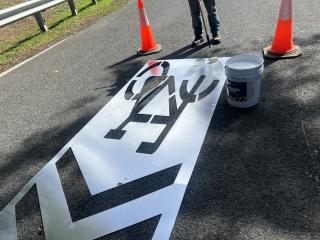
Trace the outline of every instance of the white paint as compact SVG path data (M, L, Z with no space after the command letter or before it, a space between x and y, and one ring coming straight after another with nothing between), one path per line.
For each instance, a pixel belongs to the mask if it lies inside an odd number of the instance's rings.
M11 68L2 73L0 73L0 78L19 68L20 67L36 58L41 55L55 47L60 44L67 40L69 38L66 38L62 40L46 49L38 54L37 54L34 56L28 59L27 59Z

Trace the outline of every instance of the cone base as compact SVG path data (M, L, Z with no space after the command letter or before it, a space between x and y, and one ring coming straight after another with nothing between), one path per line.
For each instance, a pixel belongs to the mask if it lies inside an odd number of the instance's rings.
M145 51L140 48L138 49L137 54L142 56L147 55L154 54L160 52L162 49L161 45L159 44L156 45L158 46L154 49L149 51Z
M294 50L290 52L282 54L275 53L271 52L271 46L267 47L263 49L263 55L265 58L274 60L285 59L295 58L301 56L302 54L302 52L299 46L295 45L294 46Z

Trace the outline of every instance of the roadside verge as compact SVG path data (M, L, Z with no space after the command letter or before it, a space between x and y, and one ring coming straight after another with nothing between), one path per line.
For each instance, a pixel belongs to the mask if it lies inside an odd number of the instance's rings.
M44 14L49 31L45 33L41 33L33 17L30 17L24 21L19 21L13 24L0 29L0 50L0 74L14 65L42 51L72 34L89 26L102 16L106 15L118 9L128 2L130 0L98 0L98 4L92 5L92 0L79 0L75 2L78 12L78 16L72 17L69 9L67 3L48 10Z

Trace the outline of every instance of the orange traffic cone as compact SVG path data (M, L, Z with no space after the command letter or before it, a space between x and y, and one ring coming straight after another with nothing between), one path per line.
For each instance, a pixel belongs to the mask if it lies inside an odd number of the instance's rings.
M281 3L280 11L277 25L274 39L272 45L263 49L263 54L266 58L273 59L281 59L298 57L302 54L299 46L293 44L293 32L292 27L293 23L292 16L292 0L282 0Z
M156 53L161 51L162 49L160 44L157 44L153 36L151 27L149 23L148 19L144 6L143 0L138 0L138 6L140 18L140 25L141 41L142 47L138 49L138 54L140 55L144 55Z

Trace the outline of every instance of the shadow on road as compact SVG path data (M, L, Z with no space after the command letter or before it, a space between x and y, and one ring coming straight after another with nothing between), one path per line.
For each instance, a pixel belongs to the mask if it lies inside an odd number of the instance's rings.
M0 159L6 160L6 162L1 164L0 169L0 176L1 188L5 187L9 188L4 191L7 193L0 196L0 209L2 209L16 194L33 176L31 174L39 171L73 136L77 134L84 125L94 116L93 112L96 113L99 109L89 111L93 114L86 114L70 123L64 126L58 126L48 129L45 131L36 132L24 140L20 149L9 155L0 154ZM95 100L94 98L85 98L75 102L71 107L74 110L83 106ZM56 115L64 116L72 110L68 107ZM14 185L10 182L13 178L17 180Z
M249 240L257 237L261 232L273 234L275 239L282 235L285 239L293 239L297 237L315 239L320 238L319 230L320 204L320 190L319 179L320 175L319 148L320 130L317 122L319 118L320 92L314 87L319 87L319 80L320 72L317 61L319 57L319 35L315 35L310 39L296 39L297 43L304 49L304 55L296 59L280 61L265 60L265 71L262 87L261 101L259 105L251 109L241 110L230 107L226 102L226 94L223 92L210 126L196 167L185 197L172 239L198 239L191 234L199 232L205 232L211 227L211 232L204 235L203 239L237 239L245 234ZM123 78L130 79L144 64L144 58L132 57L111 67L119 81L112 86L113 91L108 93L115 94L124 85ZM159 59L180 59L188 57L208 57L207 53L186 46ZM231 56L239 53L231 49L239 49L238 45L231 48L219 48L215 50L215 54L223 56ZM194 229L179 231L189 219L193 219ZM134 60L133 67L134 71L127 75L130 60ZM266 46L265 42L256 42L252 45ZM211 225L205 227L205 222Z
M248 239L253 239L262 232L269 232L271 236L282 236L290 238L310 236L306 239L319 239L320 215L320 188L319 181L320 173L319 156L313 152L319 149L319 125L315 124L319 117L319 92L312 86L319 86L320 69L316 60L320 57L319 35L315 35L313 39L298 39L297 41L304 49L305 55L300 58L276 62L267 62L262 88L261 102L257 107L245 110L241 110L230 107L226 102L225 91L221 96L209 129L196 166L184 199L172 238L177 239L198 239L195 233L203 232L202 239L237 239L242 234L247 234ZM7 163L1 165L0 172L1 187L10 186L5 190L6 194L1 196L0 209L4 207L31 177L31 173L37 172L90 120L99 109L94 109L91 114L85 114L64 126L59 126L43 131L37 132L25 139L20 149L9 155L0 154L2 159L8 159ZM114 84L98 89L105 89L107 96L114 96L143 65L148 58L132 56L106 68L115 76ZM198 57L207 57L208 54L186 46L160 59L175 59L191 57L196 53ZM218 48L216 53L224 56L233 55L232 48ZM76 108L95 100L88 98L76 102L71 108ZM17 174L17 170L21 173L14 178L18 182L8 184L8 177ZM191 220L193 228L185 229L184 225ZM61 112L61 116L67 114L70 109ZM27 169L22 175L20 169Z
M226 101L226 92L222 94L209 128L204 144L184 199L172 239L215 239L219 240L242 239L256 239L266 234L272 239L319 239L320 196L320 159L318 154L320 143L319 109L320 103L319 79L320 73L317 60L320 56L319 35L315 35L312 39L297 39L298 44L304 49L304 55L298 59L279 61L266 61L264 78L262 84L261 103L256 107L245 110L239 110L228 105ZM192 220L193 229L180 231L187 222ZM195 236L193 232L204 233L201 237Z

